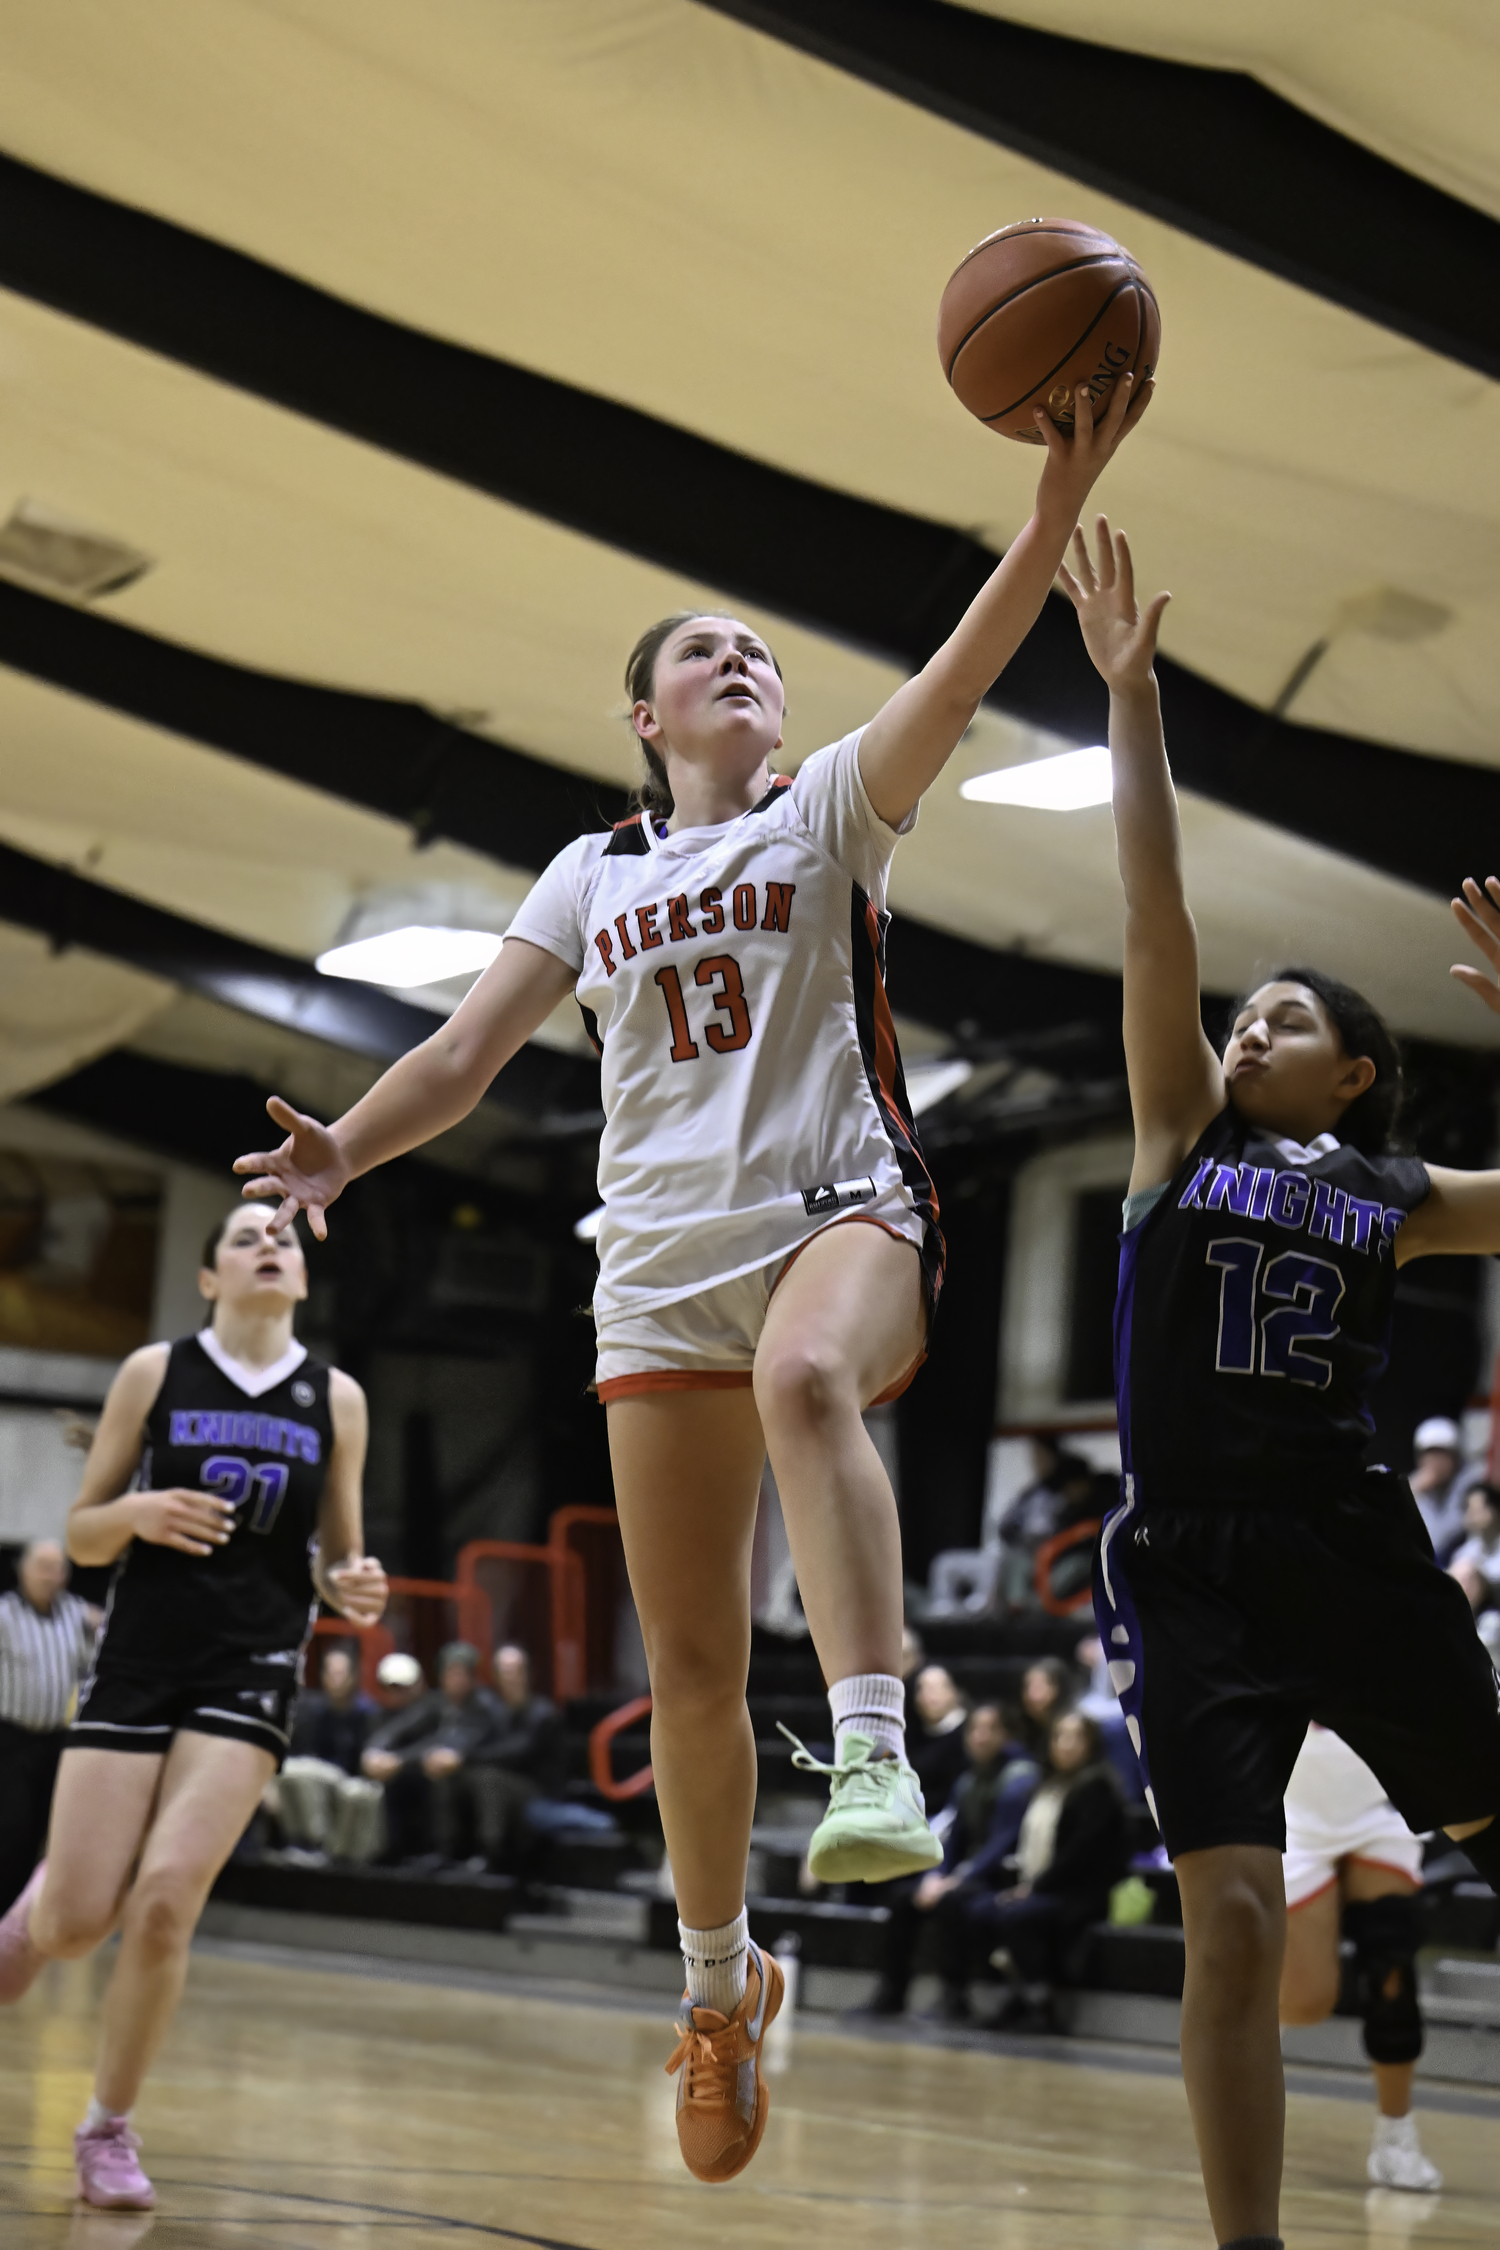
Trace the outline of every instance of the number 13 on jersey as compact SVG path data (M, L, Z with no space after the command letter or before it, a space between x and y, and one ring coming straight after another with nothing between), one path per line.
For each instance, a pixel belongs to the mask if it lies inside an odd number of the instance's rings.
M693 974L696 986L711 989L717 984L712 1005L727 1018L727 1026L710 1020L702 1034L711 1050L723 1054L746 1048L752 1035L752 1026L738 961L726 953L700 959ZM657 970L654 980L664 995L672 1038L668 1056L675 1064L699 1059L701 1049L692 1037L678 970L670 965Z

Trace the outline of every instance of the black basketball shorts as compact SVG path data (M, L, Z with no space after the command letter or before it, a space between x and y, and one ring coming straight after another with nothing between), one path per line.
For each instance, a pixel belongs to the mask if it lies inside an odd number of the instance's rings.
M298 1650L260 1656L229 1650L180 1673L139 1673L110 1666L107 1642L98 1666L81 1689L77 1713L67 1734L67 1747L164 1754L176 1733L185 1731L249 1742L272 1753L280 1767L290 1739L289 1715L298 1684Z
M1368 1764L1415 1833L1500 1814L1500 1684L1459 1585L1436 1566L1425 1527L1404 1478L1373 1470L1351 1492L1322 1501L1163 1507L1131 1494L1106 1522L1094 1575L1097 1626L1159 1828L1170 1855L1230 1844L1285 1847L1284 1794L1310 1719L1332 1729Z

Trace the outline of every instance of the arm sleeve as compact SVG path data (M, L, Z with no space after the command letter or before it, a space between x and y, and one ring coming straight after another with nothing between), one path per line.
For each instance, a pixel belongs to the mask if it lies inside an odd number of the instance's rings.
M578 972L583 968L584 940L581 910L582 892L588 865L603 839L595 835L584 835L559 852L533 886L507 928L506 939L520 937L550 953Z
M813 837L862 888L878 908L883 908L888 870L898 840L914 828L918 814L915 806L898 830L888 826L875 811L867 795L857 759L861 729L807 758L792 784L791 794L800 816Z

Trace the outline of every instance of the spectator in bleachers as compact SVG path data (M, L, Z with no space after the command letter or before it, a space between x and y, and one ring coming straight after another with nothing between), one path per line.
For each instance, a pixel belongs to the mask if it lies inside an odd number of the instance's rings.
M1410 1480L1411 1488L1429 1534L1437 1561L1446 1568L1465 1535L1465 1503L1469 1490L1483 1478L1483 1467L1466 1462L1459 1424L1447 1416L1433 1416L1418 1425L1413 1441L1414 1464Z
M1039 1778L1039 1769L1026 1752L1018 1710L984 1702L970 1712L963 1732L968 1761L934 1827L944 1836L943 1865L922 1876L879 1886L878 1898L890 1911L880 1983L867 2013L890 2016L904 2011L918 1945L929 1919L934 1922L938 1972L944 1981L939 2013L947 2020L962 2020L968 2014L968 1963L973 1950L970 1925L973 1908L985 1909L995 1888L1007 1879L1005 1863L1016 1847L1026 1807Z
M380 1705L360 1690L356 1651L342 1643L324 1647L319 1688L300 1693L294 1711L289 1753L279 1775L267 1786L273 1812L293 1852L364 1865L383 1848L382 1787L360 1771L367 1740L382 1716Z
M19 1560L16 1589L0 1597L0 1912L9 1906L28 1882L45 1843L57 1770L80 1683L91 1659L99 1613L68 1590L69 1564L59 1541L43 1539L30 1541Z
M469 1793L479 1848L491 1869L525 1867L540 1837L614 1833L616 1824L608 1814L566 1796L566 1751L562 1718L554 1703L532 1689L529 1656L519 1645L507 1644L494 1653L494 1677L501 1709L493 1737L475 1753L455 1785Z
M928 1616L941 1617L1036 1607L1034 1575L1036 1549L1068 1520L1093 1476L1087 1462L1063 1451L1052 1436L1038 1434L1031 1439L1033 1479L1022 1491L995 1507L986 1502L979 1548L947 1550L934 1557L929 1574Z
M1451 1559L1450 1572L1462 1586L1476 1615L1500 1604L1500 1487L1482 1483L1471 1486L1465 1499L1464 1528L1466 1535Z
M1054 1721L1063 1711L1071 1708L1076 1700L1078 1683L1072 1670L1059 1657L1047 1656L1029 1662L1022 1679L1021 1706L1025 1737L1032 1755L1040 1760L1045 1758Z
M934 1812L945 1806L967 1762L964 1729L969 1706L946 1667L935 1662L923 1665L912 1684L906 1737L908 1755L918 1775L926 1805Z
M468 1792L457 1787L455 1777L499 1735L501 1703L478 1679L478 1652L467 1642L456 1641L443 1648L438 1657L438 1688L417 1696L409 1706L384 1719L372 1732L362 1757L362 1771L370 1779L384 1784L389 1856L399 1862L440 1866L456 1858L460 1822Z
M1066 1710L1052 1722L1046 1769L1022 1819L1015 1857L1016 1882L973 1917L975 1927L990 1944L992 1964L1010 1969L1013 1985L996 2024L1018 2028L1053 2028L1053 1992L1062 1979L1068 1953L1090 1924L1106 1916L1110 1891L1126 1872L1129 1850L1123 1797L1115 1774L1105 1759L1098 1725L1078 1710Z

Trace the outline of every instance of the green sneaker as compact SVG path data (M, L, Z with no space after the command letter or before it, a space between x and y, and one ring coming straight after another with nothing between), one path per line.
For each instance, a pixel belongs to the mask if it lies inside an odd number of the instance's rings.
M871 1740L852 1732L843 1737L839 1762L832 1766L815 1759L783 1724L778 1730L794 1744L793 1765L800 1770L830 1776L830 1808L812 1836L807 1859L812 1875L822 1882L878 1882L933 1869L942 1861L943 1847L928 1825L923 1797L915 1770L905 1758L878 1751Z

